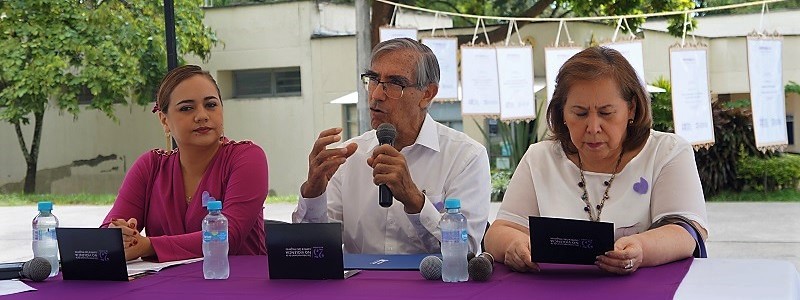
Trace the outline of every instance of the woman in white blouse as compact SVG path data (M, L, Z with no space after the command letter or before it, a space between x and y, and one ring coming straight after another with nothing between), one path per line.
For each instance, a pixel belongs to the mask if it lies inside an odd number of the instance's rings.
M530 146L513 174L496 220L488 230L485 240L487 250L500 262L519 272L535 271L539 268L531 259L528 216L542 216L610 222L615 224L615 240L614 249L598 257L595 263L600 269L617 274L631 274L641 267L654 266L690 257L704 255L703 241L707 234L707 221L704 198L691 146L677 135L653 131L649 98L632 67L618 51L602 47L591 47L570 58L561 68L552 100L546 113L551 136L548 140Z

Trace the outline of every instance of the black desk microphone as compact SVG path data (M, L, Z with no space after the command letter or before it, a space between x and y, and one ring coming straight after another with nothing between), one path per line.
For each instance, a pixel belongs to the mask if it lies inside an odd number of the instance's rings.
M33 281L42 281L49 277L51 270L51 264L47 259L40 257L36 257L26 262L12 263L4 263L0 264L0 280L13 279L29 279Z

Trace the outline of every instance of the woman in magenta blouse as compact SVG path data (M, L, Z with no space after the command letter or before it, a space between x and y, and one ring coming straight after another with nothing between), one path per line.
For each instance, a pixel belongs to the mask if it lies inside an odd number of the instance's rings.
M223 136L223 108L218 86L211 75L197 66L188 65L171 70L161 82L153 111L157 113L167 138L173 137L179 148L168 151L155 149L144 153L133 165L126 175L112 209L105 218L102 227L122 228L126 259L144 258L159 261L170 261L202 257L202 242L201 223L207 212L205 205L210 196L223 202L223 214L229 219L229 255L266 255L263 224L263 206L268 190L268 173L265 152L257 145L248 141L231 141ZM146 237L139 233L146 229Z

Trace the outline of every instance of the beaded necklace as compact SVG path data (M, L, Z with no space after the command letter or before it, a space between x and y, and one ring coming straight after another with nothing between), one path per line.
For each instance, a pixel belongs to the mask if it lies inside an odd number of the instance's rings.
M581 181L577 185L582 189L583 193L581 199L585 204L584 210L589 216L589 220L597 222L600 221L600 216L604 205L606 201L609 197L609 191L617 173L617 169L621 161L624 151L621 152L617 160L611 177L608 181L604 181L604 185L606 186L603 196L599 204L596 205L597 215L595 216L593 211L591 208L591 204L588 198L588 193L586 187L586 183L582 166L582 161L578 153L580 176Z

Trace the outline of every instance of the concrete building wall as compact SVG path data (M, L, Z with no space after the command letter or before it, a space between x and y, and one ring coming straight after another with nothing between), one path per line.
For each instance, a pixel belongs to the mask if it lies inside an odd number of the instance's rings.
M359 88L355 59L354 10L348 6L305 1L297 2L206 9L205 23L216 31L222 43L213 49L209 60L204 62L190 57L187 62L202 65L217 78L223 95L226 136L236 140L249 139L262 146L267 154L270 166L270 188L279 194L296 194L307 173L307 157L313 142L321 130L344 125L342 105L328 103ZM39 164L39 178L38 191L57 193L94 192L115 193L126 171L139 155L148 149L164 147L163 131L148 107L117 105L118 124L96 111L83 111L77 119L52 109L46 113ZM697 38L710 46L711 89L713 93L746 94L748 90L746 71L746 51L744 38ZM300 95L285 97L233 98L234 71L240 70L299 66L302 86ZM0 191L19 191L25 173L25 166L12 125L0 122ZM646 30L644 34L645 77L649 83L661 76L669 78L668 50L680 40L660 31ZM553 44L558 33L558 23L532 23L519 28L523 39L534 44L534 72L537 77L544 77L544 48ZM572 22L568 24L574 45L584 47L593 42L607 42L614 35L613 27L594 23ZM784 80L800 82L800 60L793 55L800 46L800 35L784 37ZM428 28L433 26L433 16L414 13L403 13L398 21L400 25ZM466 116L463 120L464 131L476 140L485 143L476 122L483 124L484 118ZM787 114L800 116L799 95L787 95ZM453 21L440 17L438 27L450 27ZM447 30L450 35L466 32L472 33L472 28ZM29 144L32 126L23 126ZM561 32L561 45L567 41L566 32ZM544 92L538 92L537 99L544 99Z
M91 110L82 111L75 120L70 114L60 112L55 109L49 109L45 114L42 130L41 143L38 164L37 193L115 193L118 189L125 172L142 153L153 148L163 148L165 144L163 132L156 117L146 107L115 105L118 122L113 121L100 112ZM16 192L21 190L26 168L25 162L13 126L3 121L0 125L0 139L3 149L0 153L0 192ZM33 132L33 126L24 126L22 131L29 149ZM84 105L82 109L89 108Z

